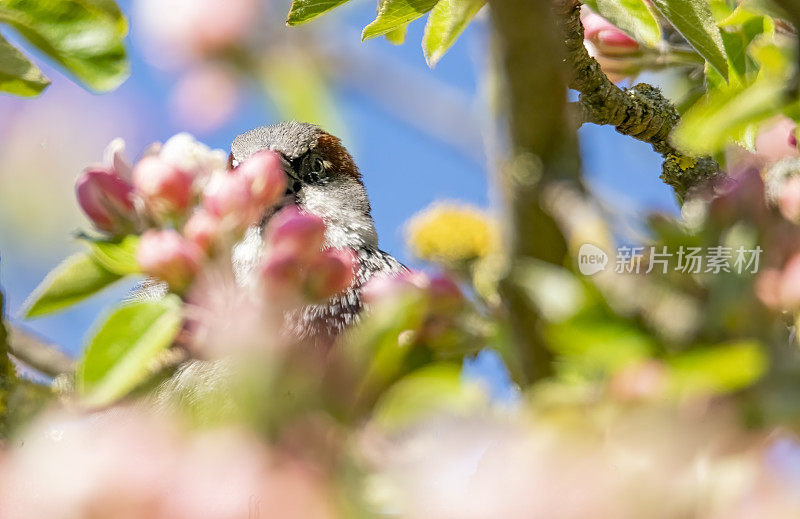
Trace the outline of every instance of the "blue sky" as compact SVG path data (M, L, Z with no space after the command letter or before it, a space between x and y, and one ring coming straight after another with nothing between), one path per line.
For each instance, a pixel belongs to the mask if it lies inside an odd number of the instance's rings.
M444 143L402 120L357 88L338 88L335 93L347 130L347 145L359 165L373 203L373 213L383 248L407 263L415 264L404 247L403 224L409 217L435 200L457 200L483 207L490 206L493 199L489 172L482 150L477 147L469 152ZM374 2L353 0L354 5L337 14L341 29L353 37L353 52L368 52L402 65L394 79L404 89L403 82L419 77L437 81L468 102L464 109L476 111L475 126L466 133L480 135L481 77L488 51L485 13L467 31L433 71L427 68L420 45L425 18L411 24L405 45L393 46L381 39L358 43L359 29L374 17ZM620 209L633 211L649 208L675 210L670 190L659 181L660 160L647 145L616 134L611 128L587 126L580 131L585 171L591 186ZM102 96L80 93L89 110L117 110L135 119L126 134L133 155L149 142L165 139L183 129L166 115L168 94L178 76L151 67L136 44L138 27L133 22L128 44L132 68L131 76L117 91ZM4 232L0 225L0 251L3 255L0 277L8 296L10 315L14 318L25 298L53 265L53 256L40 254L41 248L19 239L18 233ZM120 287L69 312L28 323L31 328L57 340L70 354L78 353L82 338L102 307L124 295L126 287ZM220 129L197 136L213 147L227 148L236 133L276 121L268 106L254 93L249 93L232 119ZM55 84L38 100L0 99L0 133L4 115L54 97L62 90L74 90L68 79L50 67L44 68ZM130 10L130 0L121 2L124 11ZM58 174L75 176L79 171L62 171ZM97 147L96 158L100 158L103 147ZM71 201L72 192L62 194ZM118 135L109 133L106 142ZM0 158L4 150L0 142Z

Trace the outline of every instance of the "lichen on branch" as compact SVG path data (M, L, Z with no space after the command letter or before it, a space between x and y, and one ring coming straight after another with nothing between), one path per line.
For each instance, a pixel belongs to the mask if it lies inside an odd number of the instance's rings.
M584 31L580 18L581 3L577 0L565 0L556 5L564 33L564 41L567 53L566 60L571 70L568 86L580 93L578 104L582 122L614 126L618 132L648 143L664 157L661 179L673 188L679 198L683 199L692 187L721 174L717 163L709 157L693 157L685 155L669 143L669 135L679 120L678 112L656 87L642 82L627 90L617 86L603 73L598 62L590 56L584 45Z

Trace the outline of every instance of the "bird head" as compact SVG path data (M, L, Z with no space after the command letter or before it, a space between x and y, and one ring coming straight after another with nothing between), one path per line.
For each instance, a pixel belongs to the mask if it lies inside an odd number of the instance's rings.
M283 160L284 170L288 178L288 186L283 205L295 204L305 211L319 216L327 223L326 242L331 247L354 247L377 246L377 237L370 211L370 203L358 169L352 157L338 138L311 124L293 121L255 128L236 137L231 144L230 164L233 168L258 151L270 150L278 154ZM271 214L265 213L267 219Z

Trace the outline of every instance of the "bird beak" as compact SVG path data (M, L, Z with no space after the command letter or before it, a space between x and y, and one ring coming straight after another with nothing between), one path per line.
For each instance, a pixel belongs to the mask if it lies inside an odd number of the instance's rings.
M283 170L287 177L287 189L285 194L287 197L296 195L301 188L301 182L299 177L292 164L282 153L278 153L281 159Z

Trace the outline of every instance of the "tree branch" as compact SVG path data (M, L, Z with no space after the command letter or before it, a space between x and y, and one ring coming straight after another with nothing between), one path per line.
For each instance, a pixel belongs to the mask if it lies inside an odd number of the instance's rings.
M491 5L494 52L499 83L500 110L505 117L509 159L500 169L500 181L507 202L510 269L500 284L500 291L507 308L516 348L525 378L522 383L530 383L552 374L552 355L545 343L538 311L520 285L519 280L523 267L533 260L563 265L567 250L565 240L552 216L544 210L544 196L547 186L559 181L572 184L580 189L579 155L576 134L567 105L567 70L565 66L563 41L556 25L556 17L550 2L522 0L492 0Z
M580 19L580 0L562 0L557 8L564 33L567 58L572 72L568 86L580 92L579 104L584 121L602 125L612 125L619 132L650 144L664 157L661 179L673 188L681 200L690 189L704 181L720 175L719 165L709 157L693 157L685 155L673 147L667 139L679 120L678 112L656 87L642 83L628 89L622 89L610 81L602 71L597 61L590 56L584 45L584 31Z
M73 367L73 360L58 349L58 347L49 343L17 326L11 325L9 331L8 350L15 358L34 369L51 377L72 371Z

